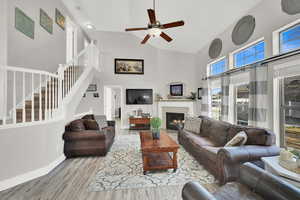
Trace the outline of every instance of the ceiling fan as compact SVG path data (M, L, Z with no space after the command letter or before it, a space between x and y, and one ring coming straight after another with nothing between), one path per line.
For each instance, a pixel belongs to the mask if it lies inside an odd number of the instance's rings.
M178 21L170 23L165 24L161 24L156 18L155 9L155 0L153 0L153 9L148 9L148 14L150 21L150 23L148 23L148 27L138 28L128 28L124 30L127 31L136 31L147 30L148 32L148 33L145 37L141 43L141 44L145 44L151 37L157 37L159 36L163 38L168 42L171 42L173 39L165 33L162 31L165 29L167 29L182 26L184 25L184 21Z

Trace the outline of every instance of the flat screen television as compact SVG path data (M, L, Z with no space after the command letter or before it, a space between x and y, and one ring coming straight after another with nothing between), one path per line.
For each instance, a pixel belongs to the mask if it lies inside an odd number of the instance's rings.
M153 104L153 90L151 89L126 89L126 104L129 105L142 105Z

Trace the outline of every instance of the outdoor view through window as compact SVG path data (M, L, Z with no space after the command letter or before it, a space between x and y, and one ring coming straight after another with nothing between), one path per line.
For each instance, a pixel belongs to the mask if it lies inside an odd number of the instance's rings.
M213 118L217 120L221 120L221 88L215 88L211 90L211 110L212 118Z
M295 76L297 77L293 77L285 78L284 83L284 93L283 98L284 96L283 106L285 123L284 124L285 131L284 136L285 146L300 149L300 76Z
M242 85L237 87L236 96L236 120L237 124L247 126L248 124L249 106L249 86L248 84L246 85Z

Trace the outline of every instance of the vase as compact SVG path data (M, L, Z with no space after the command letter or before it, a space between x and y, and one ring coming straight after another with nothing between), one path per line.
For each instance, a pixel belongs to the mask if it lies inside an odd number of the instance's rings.
M153 129L152 132L152 137L155 141L156 140L160 139L160 130L158 129Z

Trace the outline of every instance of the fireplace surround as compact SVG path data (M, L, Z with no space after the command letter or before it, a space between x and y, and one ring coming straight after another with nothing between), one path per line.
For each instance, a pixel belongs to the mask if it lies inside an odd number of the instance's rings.
M184 113L180 113L166 112L166 129L171 130L177 130L176 126L174 125L174 121L179 122L180 122L184 121L185 117Z

